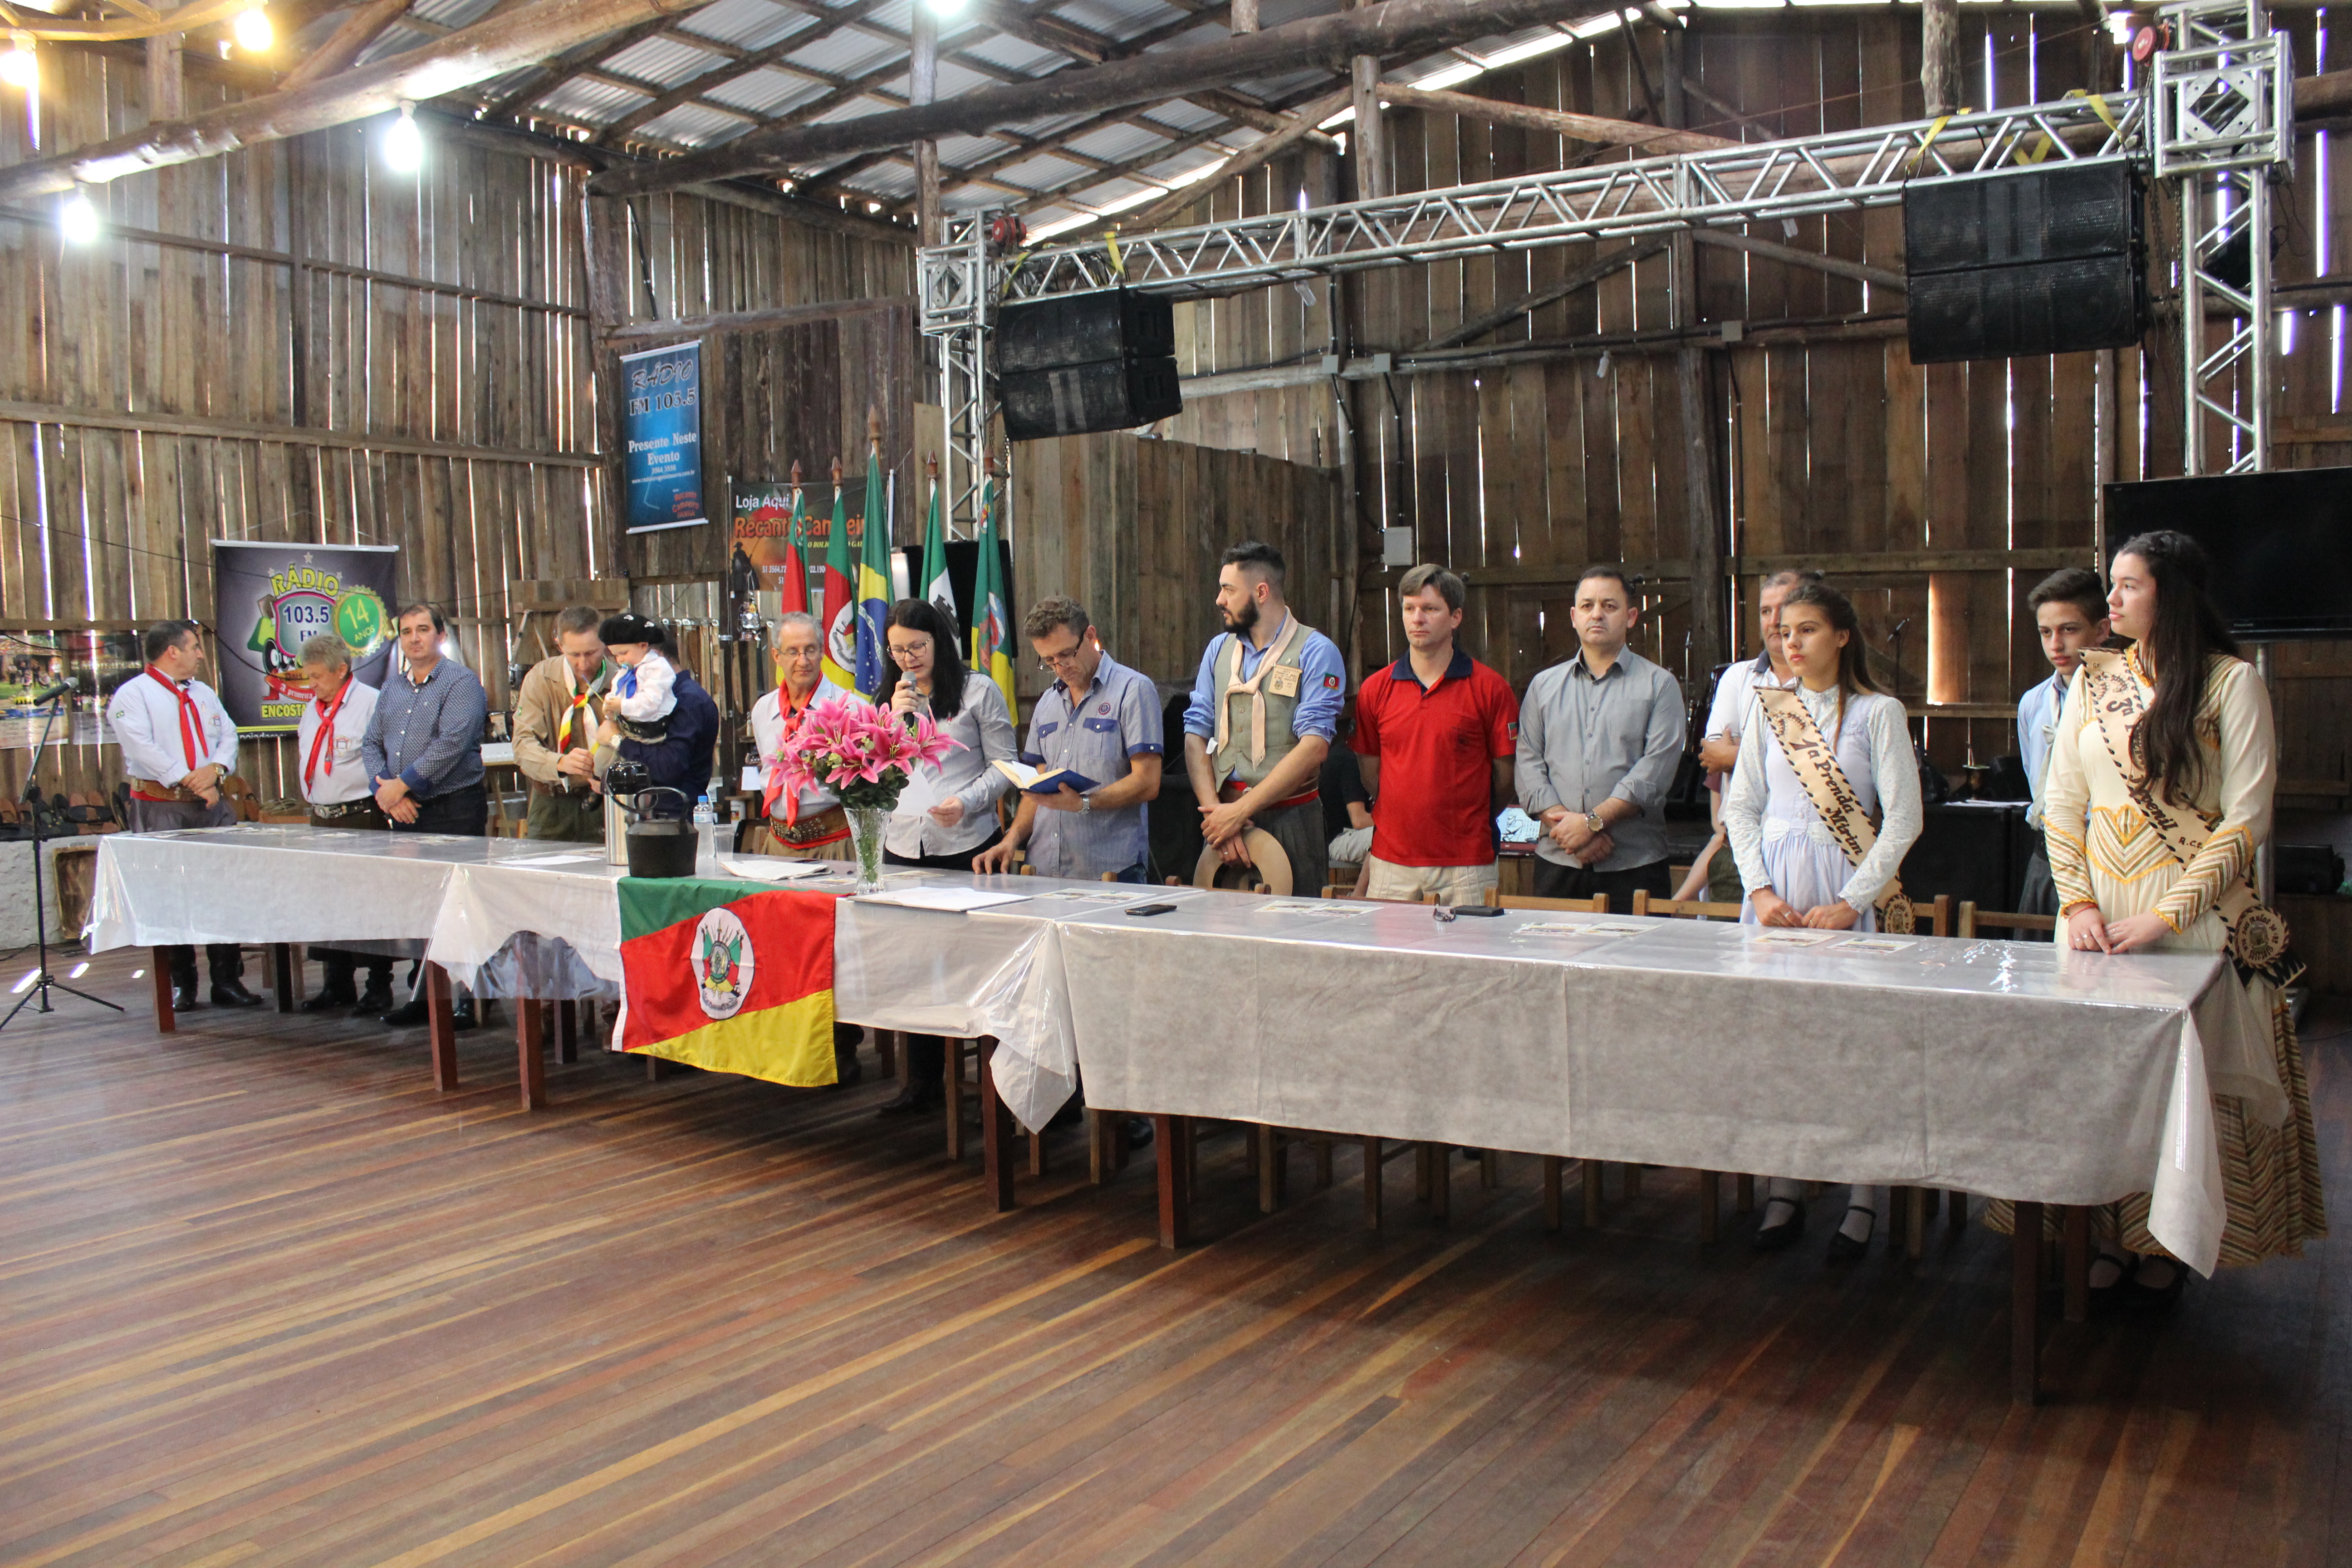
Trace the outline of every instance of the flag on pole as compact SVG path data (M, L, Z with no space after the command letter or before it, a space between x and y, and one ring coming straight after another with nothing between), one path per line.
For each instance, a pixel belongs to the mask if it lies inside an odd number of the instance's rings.
M887 618L892 597L891 534L888 503L877 432L870 443L866 494L864 544L858 566L855 689L870 699L877 698L885 681Z
M803 552L806 539L805 495L797 461L793 466L793 494L787 529L788 546L783 579L780 594L781 613L788 614L810 611L810 593Z
M962 624L950 576L941 513L941 500L935 457L930 462L931 490L921 570L921 595L938 609L950 626L961 628Z
M1004 695L1009 711L1018 713L1009 643L1010 628L1004 600L1006 587L1001 569L994 482L991 475L983 490L983 522L979 541L979 558L973 591L974 602L971 626L971 668L994 679Z
M845 689L854 688L858 662L856 595L854 588L856 566L848 537L839 458L833 465L835 494L823 582L823 613L824 628L822 677Z
M618 884L625 1002L617 1040L622 1049L797 1087L822 1087L837 1081L833 1037L835 900L830 894L782 889L745 893L741 882L690 879L621 879Z

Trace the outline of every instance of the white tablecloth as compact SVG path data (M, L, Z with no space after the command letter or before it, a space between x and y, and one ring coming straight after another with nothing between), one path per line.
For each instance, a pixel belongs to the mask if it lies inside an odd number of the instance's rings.
M1275 900L1214 893L1153 919L1081 917L1061 926L1073 1026L1090 1101L1102 1106L1559 1154L1857 1183L1921 1184L2067 1205L2153 1192L2152 1234L2202 1272L2213 1268L2223 1215L2201 1017L2220 1021L2236 981L2219 955L2158 954L2116 958L2039 944L1911 938L1878 950L1844 932L1806 948L1765 945L1756 927L1520 912L1441 923L1421 906L1354 905L1355 915L1267 913ZM1630 934L1529 933L1538 925L1628 930Z
M450 877L460 865L481 862L516 842L450 836L320 829L303 825L240 824L234 826L100 837L90 930L92 952L124 946L238 942L251 943L421 941L430 936Z

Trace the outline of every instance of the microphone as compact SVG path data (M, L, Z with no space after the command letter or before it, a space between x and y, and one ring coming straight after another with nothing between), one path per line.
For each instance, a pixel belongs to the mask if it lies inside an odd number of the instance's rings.
M77 689L75 682L71 680L61 681L32 694L24 700L33 705L37 705L72 695Z

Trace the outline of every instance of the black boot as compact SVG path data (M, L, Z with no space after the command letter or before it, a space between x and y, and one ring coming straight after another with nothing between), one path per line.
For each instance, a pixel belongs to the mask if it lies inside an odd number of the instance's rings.
M199 1005L199 992L196 981L193 973L183 977L175 976L173 984L173 1007L175 1011L185 1011L193 1009Z
M354 1016L387 1013L394 1006L394 1000L388 973L372 973L365 990L358 998L353 1008Z
M260 1005L261 998L246 988L241 980L241 955L233 944L213 944L207 952L210 980L210 999L216 1005L248 1007Z
M944 1106L945 1100L942 1080L911 1079L898 1094L877 1108L877 1116L895 1116L938 1110Z
M467 997L454 1003L451 1011L452 1028L456 1031L468 1031L478 1027L479 1022L476 1004L472 998Z
M329 953L323 959L324 974L320 992L299 1004L299 1010L307 1015L352 1007L358 1000L353 983L353 967L348 961L337 962L345 955Z
M397 1028L421 1026L428 1021L429 1012L425 1002L420 994L383 1016L381 1020L385 1026Z
M863 1074L862 1064L855 1046L837 1047L835 1051L836 1082L834 1088L842 1089L855 1086L861 1082Z

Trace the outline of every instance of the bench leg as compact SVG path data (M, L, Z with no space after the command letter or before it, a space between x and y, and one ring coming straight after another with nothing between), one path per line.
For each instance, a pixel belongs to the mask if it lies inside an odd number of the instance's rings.
M578 1061L581 1005L575 1001L566 1000L557 1003L557 1061L568 1065Z
M1562 1229L1564 1222L1562 1194L1562 1180L1565 1159L1559 1156L1547 1155L1542 1157L1542 1178L1545 1226L1548 1230L1557 1233Z
M543 1004L531 998L517 998L515 1004L520 1103L525 1111L542 1110L546 1102L544 1047Z
M1384 1162L1381 1139L1374 1137L1361 1140L1364 1193L1363 1196L1365 1226L1368 1230L1378 1231L1382 1225L1382 1213Z
M156 1030L160 1036L176 1033L176 1017L168 948L159 946L151 948L151 972L153 988Z
M978 1042L979 1068L979 1095L982 1118L984 1183L997 1212L1008 1212L1014 1206L1013 1194L1014 1173L1011 1156L1014 1128L1011 1113L998 1097L993 1079L992 1060L997 1043L993 1037L982 1037Z
M2011 1364L2012 1400L2029 1405L2038 1401L2038 1367L2040 1349L2040 1314L2042 1281L2043 1204L2021 1201L2015 1203L2011 1268L2012 1303Z
M451 1009L451 988L447 971L438 964L428 962L425 966L425 984L428 1012L428 1038L436 1089L447 1092L459 1087Z
M1190 1170L1193 1152L1192 1119L1186 1116L1154 1114L1154 1121L1160 1246L1173 1249L1189 1245L1192 1195Z

